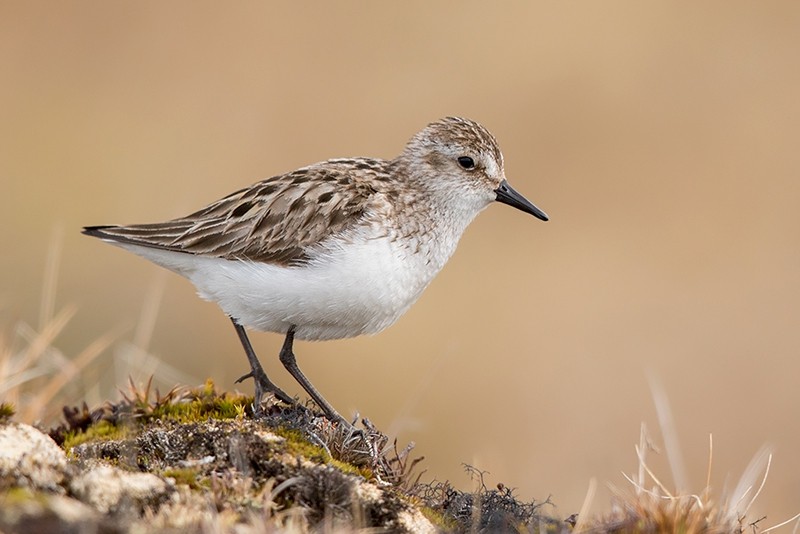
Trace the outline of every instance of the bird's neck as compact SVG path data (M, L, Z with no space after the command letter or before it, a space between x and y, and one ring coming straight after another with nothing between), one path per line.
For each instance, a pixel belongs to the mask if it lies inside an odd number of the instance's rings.
M434 195L416 191L413 197L398 212L399 229L411 252L433 273L438 272L452 256L463 233L481 209L468 209Z

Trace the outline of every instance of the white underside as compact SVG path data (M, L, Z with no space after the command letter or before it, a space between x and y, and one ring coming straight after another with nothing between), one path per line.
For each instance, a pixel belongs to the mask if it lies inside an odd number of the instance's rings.
M443 191L441 205L428 206L420 204L417 208L415 225L424 231L401 234L396 230L409 222L395 222L387 226L369 218L347 232L330 237L306 252L311 259L304 265L291 267L241 260L230 260L109 241L188 278L196 287L201 298L217 303L225 313L244 326L264 331L284 333L294 324L298 339L317 340L337 339L377 333L394 323L416 300L452 255L464 230L479 212L495 199L495 192L464 188L460 191Z
M442 265L435 267L386 238L374 238L355 243L334 244L305 266L285 267L261 263L207 257L115 242L111 242L188 278L196 287L201 298L218 303L224 312L241 324L258 330L285 333L291 325L296 325L296 338L312 340L336 339L376 333L393 324L417 299Z

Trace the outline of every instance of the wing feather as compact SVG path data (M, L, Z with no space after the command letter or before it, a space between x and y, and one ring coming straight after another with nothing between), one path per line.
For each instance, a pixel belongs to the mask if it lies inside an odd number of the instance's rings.
M308 260L306 253L309 248L330 236L344 232L358 221L375 201L375 189L371 184L376 176L385 174L380 160L357 159L353 160L332 160L267 179L231 194L187 216L165 222L124 226L100 226L84 228L84 233L108 240L179 252L229 259L242 259L286 265L301 264Z

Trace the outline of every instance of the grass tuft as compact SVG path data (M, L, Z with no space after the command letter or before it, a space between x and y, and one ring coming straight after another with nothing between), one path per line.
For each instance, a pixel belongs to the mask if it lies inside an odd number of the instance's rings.
M173 387L165 394L161 395L157 388L152 391L152 376L143 386L137 386L130 378L127 391L119 391L123 399L116 403L107 402L100 408L90 411L85 403L81 408L64 406L63 411L65 422L49 430L49 435L66 450L78 444L95 439L117 439L124 436L127 429L133 425L142 426L152 421L172 421L180 423L196 423L214 419L241 419L252 402L252 398L238 393L218 393L211 380L196 388Z
M709 436L709 461L706 488L698 494L670 491L647 464L646 455L647 450L659 450L651 445L645 425L641 427L640 443L635 447L638 460L638 476L624 475L634 490L623 491L615 489L612 512L596 519L580 518L574 532L632 533L641 532L679 532L683 534L728 533L741 534L747 531L755 532L762 528L763 517L753 519L749 514L752 506L761 493L768 477L772 456L766 448L754 457L732 494L726 499L714 499L710 484L713 454L713 440ZM791 520L761 531L765 533L785 525L797 518Z
M78 429L67 432L64 436L60 445L65 451L69 452L72 448L87 442L98 441L104 441L120 439L124 439L129 433L125 426L119 425L106 420L101 420L84 430Z
M0 405L0 424L8 421L14 416L16 412L13 404L5 402L1 402Z

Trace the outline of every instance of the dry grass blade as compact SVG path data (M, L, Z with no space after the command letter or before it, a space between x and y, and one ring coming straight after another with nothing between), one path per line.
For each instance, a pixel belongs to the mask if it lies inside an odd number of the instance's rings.
M118 331L108 333L95 340L88 346L72 361L67 360L65 364L44 386L34 397L26 408L21 414L22 420L32 420L45 415L46 407L51 405L53 398L79 373L106 350L122 332Z
M45 265L45 272L42 291L42 298L40 306L39 329L43 330L46 325L52 320L55 310L56 294L58 275L63 245L63 237L64 233L63 226L58 225L54 228L48 249Z
M729 512L731 516L741 518L745 517L764 486L768 474L772 456L768 447L762 447L762 449L756 454L748 465L731 495L730 500L730 508ZM763 471L764 475L757 491L749 501L745 504L745 500L754 488L756 482Z
M758 497L761 493L766 483L768 477L771 464L772 460L772 455L771 452L768 456L761 484L748 504L741 515L746 516L752 506Z
M685 464L679 443L675 422L667 395L660 383L653 374L648 374L648 381L662 434L665 449L675 487L677 492L683 491L689 487Z
M37 363L41 361L44 353L51 347L53 342L70 321L77 311L77 307L72 304L63 308L36 334L32 338L28 336L29 330L22 324L17 325L17 330L19 334L28 339L28 345L19 357L14 361L15 372L20 372L35 367Z
M594 499L596 492L597 483L595 478L591 478L587 490L587 492L577 517L577 521L574 526L573 531L576 534L584 531L587 527L589 523L589 510Z
M793 530L793 534L800 530L800 512L791 518L774 526L763 530L761 534L766 534L766 533L777 529L787 525L793 522L798 521Z
M76 390L71 385L77 375L107 349L118 335L119 331L107 334L93 341L79 354L73 358L67 357L54 346L54 342L77 312L77 306L68 305L56 312L56 292L63 238L63 229L56 226L48 248L39 314L38 328L34 328L22 321L15 324L13 339L4 333L0 339L0 393L6 402L12 402L21 407L18 416L19 420L30 423L59 415L52 400L66 389Z

